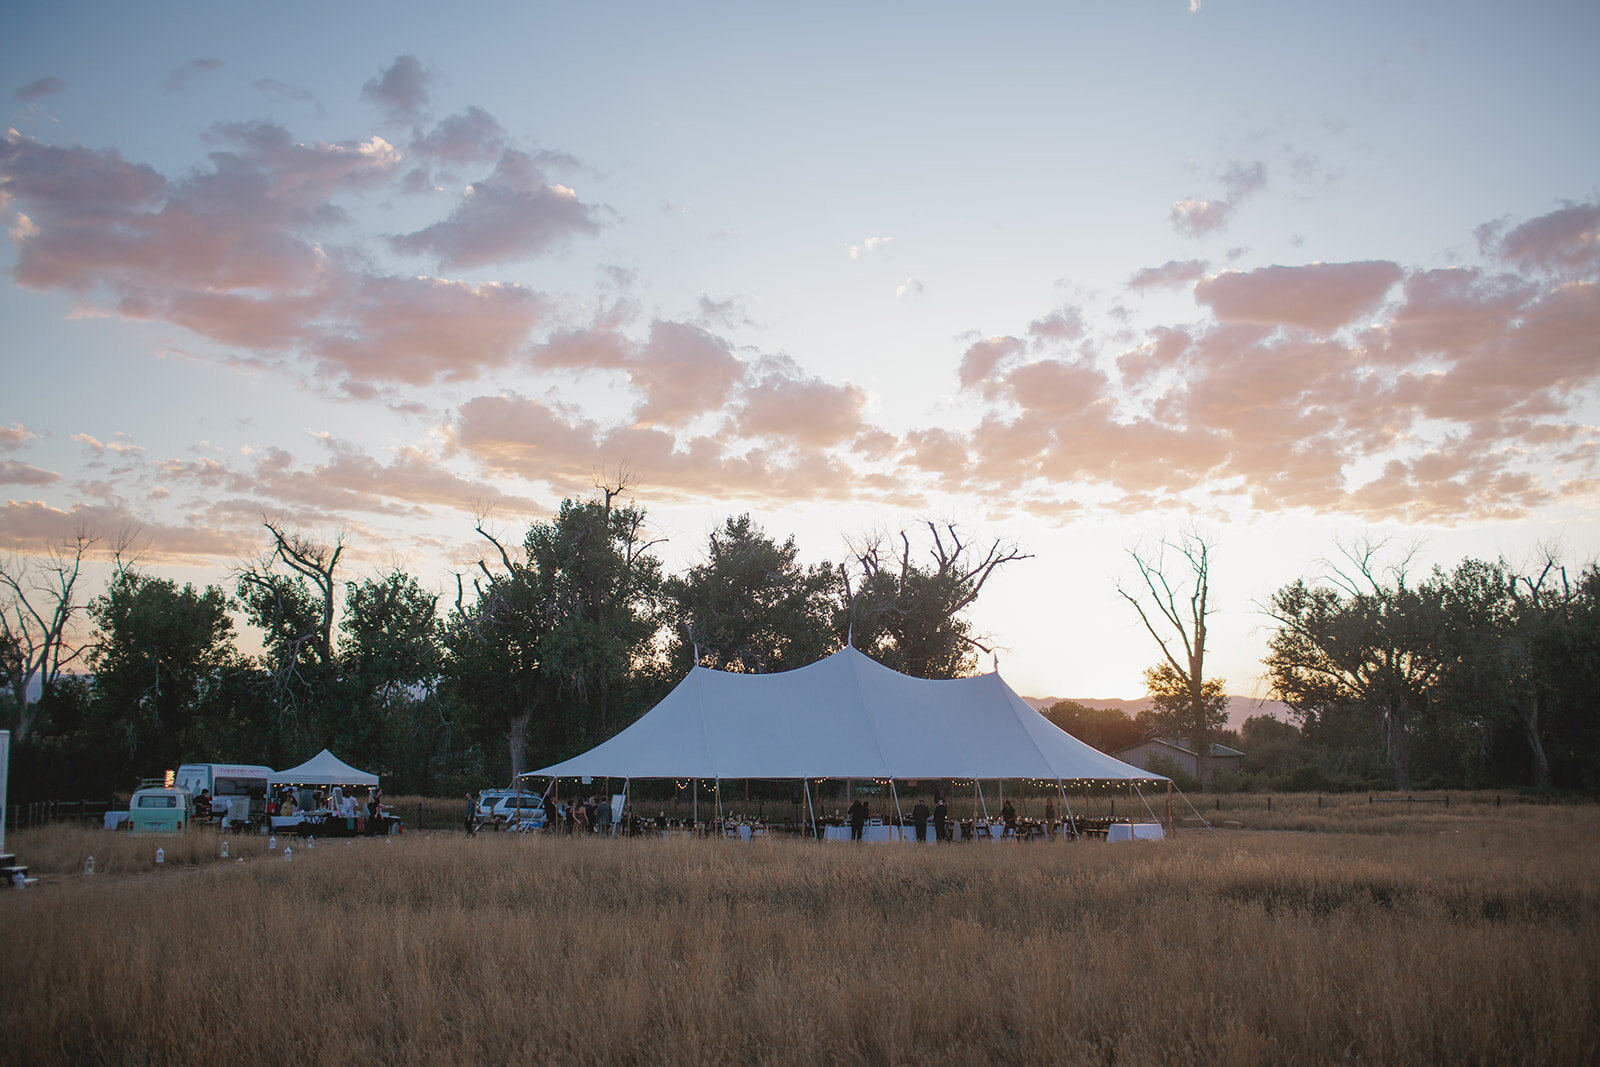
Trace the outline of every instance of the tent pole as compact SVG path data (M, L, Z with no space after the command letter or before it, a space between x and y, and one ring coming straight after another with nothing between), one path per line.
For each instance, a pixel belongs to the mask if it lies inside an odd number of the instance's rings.
M697 828L699 823L698 816L698 778L692 779L692 822Z
M1066 841L1068 832L1076 839L1077 834L1068 796L1062 780L1058 778L1057 782L1059 795L1062 803L1064 821L1062 840Z
M808 829L815 837L815 818L809 786L809 778L803 778L807 817L807 827L802 829L802 839L806 834Z
M982 811L983 817L986 822L989 818L987 810L986 801L981 791L981 785L975 777L975 788L977 793L978 801L982 806Z
M1175 832L1175 827L1172 797L1172 784L1170 778L1167 783L1166 794L1166 810L1168 826L1168 833L1169 837L1174 836Z
M625 828L627 824L626 821L631 814L631 778L625 778L624 789L624 802L622 815L623 825ZM613 834L615 835L616 829L615 824L613 827Z
M723 815L722 813L720 793L720 778L714 779L715 799L715 805L717 830L720 834L722 828Z
M905 827L894 779L890 779L891 792L894 802L896 819L899 825L898 830L899 835L898 840L903 842L905 840L904 835Z

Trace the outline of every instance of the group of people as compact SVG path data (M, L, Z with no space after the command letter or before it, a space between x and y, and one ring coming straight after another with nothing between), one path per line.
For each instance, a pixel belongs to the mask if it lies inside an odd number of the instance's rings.
M936 795L934 805L931 810L923 797L917 797L911 813L911 820L917 842L926 842L930 820L933 824L936 841L951 841L951 828L948 805L942 795ZM865 801L858 797L848 810L851 841L864 841L864 829L869 816L869 808Z
M327 790L318 789L313 792L308 805L302 807L300 793L292 787L284 786L274 795L269 795L267 802L267 814L278 816L308 815L316 813L357 820L357 832L365 832L368 828L381 825L382 805L382 790L377 787L370 788L365 804L352 793L347 793L337 786Z
M951 841L953 828L950 821L948 805L942 795L936 795L934 807L930 809L924 798L917 797L911 812L910 821L915 831L915 837L918 842L926 842L930 820L934 828L936 841ZM870 811L865 801L858 797L847 811L851 841L864 841L864 832ZM999 812L1006 836L1016 836L1018 813L1010 800L1006 800ZM1055 811L1053 802L1047 800L1045 810L1045 825L1050 833L1054 831Z

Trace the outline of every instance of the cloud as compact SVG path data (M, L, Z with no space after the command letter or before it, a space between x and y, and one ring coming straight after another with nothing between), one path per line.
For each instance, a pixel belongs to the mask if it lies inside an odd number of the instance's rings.
M658 320L651 325L650 338L625 365L630 382L644 393L644 399L633 412L637 423L671 427L681 425L701 414L720 410L745 370L726 341L693 325Z
M1600 204L1574 204L1518 225L1502 235L1503 224L1490 224L1479 228L1478 237L1483 250L1504 262L1523 268L1557 273L1570 271L1592 276L1600 267Z
M434 254L446 268L472 269L506 261L526 259L554 250L575 235L599 233L593 208L583 203L572 188L548 183L533 157L510 148L504 152L490 177L470 185L450 218L415 232L391 238L390 245L405 254Z
M13 423L8 427L0 424L0 450L13 451L28 441L37 438L37 434L29 430L22 423Z
M1024 341L1012 336L992 336L972 344L964 353L958 368L958 381L963 389L972 389L989 381L1000 367L1021 357L1026 349Z
M461 113L444 118L428 133L412 142L411 149L419 155L455 164L481 163L496 159L505 147L506 133L496 120L480 107L472 106Z
M210 73L220 70L223 65L220 60L212 58L195 58L173 69L162 83L163 88L170 92L180 92L186 89L189 80L196 75Z
M263 93L280 96L290 100L311 104L318 117L325 115L325 110L313 91L307 88L269 78L260 78L252 82L252 87Z
M892 242L893 238L888 236L872 236L864 239L861 244L848 246L848 255L851 260L857 260L865 252L869 252L882 245Z
M1401 268L1387 260L1336 264L1316 263L1304 266L1273 266L1246 272L1228 271L1202 279L1195 287L1195 299L1212 310L1221 321L1289 326L1322 331L1337 329L1373 309L1402 277Z
M855 439L867 429L863 415L868 400L865 391L849 383L836 385L815 377L798 377L783 371L763 375L754 383L745 387L733 409L733 426L741 436L749 438L764 437L775 438L812 448L830 448Z
M1227 201L1187 198L1173 203L1169 216L1172 226L1180 235L1198 237L1223 229L1231 219L1233 208Z
M914 277L909 277L896 288L896 299L902 299L908 295L919 295L924 292L924 285Z
M1141 269L1129 278L1127 287L1136 290L1159 288L1175 288L1192 283L1203 277L1208 267L1207 261L1190 259L1186 260L1170 260L1160 266Z
M254 547L252 541L233 532L197 523L160 524L147 521L118 503L80 504L64 509L39 501L7 500L0 508L0 550L30 554L45 552L73 539L79 531L88 531L90 536L106 536L125 531L150 547L140 555L143 562L153 563L204 561L232 563Z
M31 104L46 96L61 92L65 89L66 84L61 78L52 76L45 76L14 90L14 97L22 102Z
M420 61L414 55L401 55L376 77L365 83L362 90L362 98L379 107L390 121L400 123L414 122L419 118L429 102L428 87L434 78L424 70Z
M0 484L41 486L55 483L60 480L60 474L13 460L0 460Z
M734 296L722 301L713 301L710 297L703 295L699 299L699 313L696 317L695 324L703 328L713 328L734 329L751 324L742 298Z
M1265 188L1266 184L1266 172L1265 163L1258 161L1248 164L1235 160L1229 160L1218 176L1223 183L1227 200L1235 205Z

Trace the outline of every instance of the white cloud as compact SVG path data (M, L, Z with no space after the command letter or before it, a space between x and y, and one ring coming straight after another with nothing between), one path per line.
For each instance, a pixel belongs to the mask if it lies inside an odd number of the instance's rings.
M850 260L858 260L863 253L872 251L880 246L891 242L894 238L887 236L873 236L865 239L861 244L849 246L848 253Z

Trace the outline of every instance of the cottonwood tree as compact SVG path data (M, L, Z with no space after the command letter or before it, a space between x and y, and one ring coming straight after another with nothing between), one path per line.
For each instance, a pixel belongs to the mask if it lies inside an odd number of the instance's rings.
M237 570L236 592L250 622L263 631L267 666L276 703L299 734L299 745L314 743L323 731L318 714L336 701L337 664L333 638L339 562L346 544L342 531L331 544L316 542L272 519L262 523L273 538L272 547L261 557Z
M1270 639L1266 667L1275 693L1301 718L1352 707L1364 710L1376 721L1398 790L1411 789L1409 740L1415 720L1426 711L1435 686L1450 660L1446 634L1445 583L1440 579L1413 585L1407 575L1412 552L1389 564L1382 562L1385 543L1365 541L1341 548L1343 563L1327 562L1323 582L1312 585L1301 579L1275 592L1265 610L1279 625Z
M339 738L349 740L349 751L393 775L404 764L427 763L440 748L449 748L451 725L434 698L442 663L441 627L436 596L424 590L413 576L397 568L382 575L346 583L344 609L339 625L342 636L339 658L341 681L351 713L339 726ZM426 768L407 766L405 780L415 782Z
M1226 721L1227 699L1223 679L1205 677L1208 619L1215 612L1210 600L1209 569L1213 545L1193 530L1178 534L1177 539L1162 539L1152 548L1135 547L1128 552L1139 574L1139 584L1131 591L1119 582L1116 592L1132 606L1161 652L1162 660L1146 671L1146 683L1153 700L1154 718L1159 725L1189 742L1195 756L1197 777L1204 782L1214 736Z
M37 680L43 690L55 685L63 670L82 655L85 647L72 641L73 620L83 607L77 600L77 586L86 554L97 540L80 529L69 544L52 547L43 557L14 556L0 563L0 667L17 710L15 739L19 745L26 742L36 723L39 709L32 699L32 687Z
M973 672L977 651L992 652L992 648L974 634L965 615L995 571L1007 564L1032 557L1007 540L996 539L980 554L964 541L957 525L926 522L930 542L923 563L913 558L911 535L902 529L895 540L877 535L851 546L851 557L840 570L844 598L837 626L857 648L900 672L923 678L955 678Z
M729 518L709 535L705 560L680 577L667 578L663 589L676 623L670 656L677 674L694 664L736 672L759 673L789 670L816 660L839 645L832 623L842 585L840 572L829 563L802 568L793 536L780 545L746 514Z

